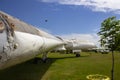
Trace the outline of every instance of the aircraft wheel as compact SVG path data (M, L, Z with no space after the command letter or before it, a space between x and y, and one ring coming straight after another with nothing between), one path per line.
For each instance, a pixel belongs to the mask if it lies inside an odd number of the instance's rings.
M42 59L43 63L46 63L47 59L47 52L45 53L43 53Z
M76 57L80 57L80 54L78 53L76 53Z
M43 63L46 63L47 61L47 57L46 59L42 59Z

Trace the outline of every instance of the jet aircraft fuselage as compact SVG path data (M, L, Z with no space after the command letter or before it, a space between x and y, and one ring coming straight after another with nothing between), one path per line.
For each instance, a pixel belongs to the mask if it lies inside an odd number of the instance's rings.
M64 44L63 41L62 41L59 39L50 34L43 31L39 29L34 27L34 26L27 24L24 22L5 13L1 11L0 12L0 70L3 69L7 68L14 65L18 64L36 57L38 54L42 53L43 55L43 59L45 59L47 54L47 52L56 47L60 46Z

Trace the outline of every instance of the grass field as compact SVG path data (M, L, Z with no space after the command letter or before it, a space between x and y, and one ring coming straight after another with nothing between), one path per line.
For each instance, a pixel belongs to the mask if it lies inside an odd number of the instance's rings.
M82 52L81 57L76 58L74 54L65 54L53 53L49 53L47 63L44 63L40 60L38 64L32 64L33 60L28 61L24 63L20 64L5 70L0 71L0 80L87 80L86 77L87 75L92 74L100 74L105 75L110 77L111 75L111 53L109 54L91 53L90 52L88 53ZM115 76L114 80L120 80L120 53L115 53L115 71L114 76Z

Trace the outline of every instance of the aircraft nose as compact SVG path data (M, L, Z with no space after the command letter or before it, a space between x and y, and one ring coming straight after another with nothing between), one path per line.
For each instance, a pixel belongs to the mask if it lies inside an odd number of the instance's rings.
M56 39L44 38L44 40L43 49L47 51L51 50L59 46L64 44L64 42Z

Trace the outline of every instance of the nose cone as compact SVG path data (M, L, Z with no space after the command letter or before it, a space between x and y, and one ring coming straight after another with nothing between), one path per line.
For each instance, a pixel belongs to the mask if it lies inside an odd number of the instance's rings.
M63 45L65 43L63 41L55 39L49 38L44 38L43 41L44 39L43 50L48 51L54 49L59 46Z

